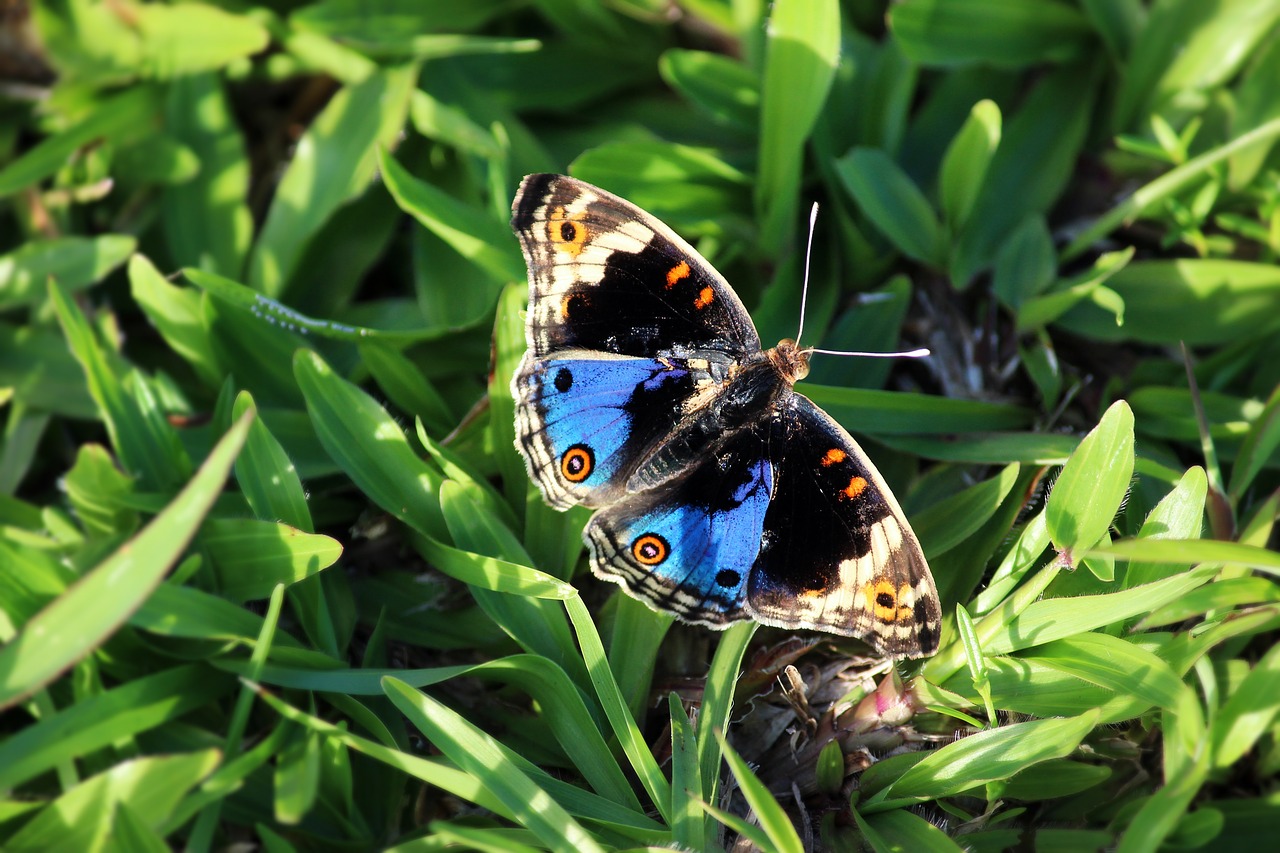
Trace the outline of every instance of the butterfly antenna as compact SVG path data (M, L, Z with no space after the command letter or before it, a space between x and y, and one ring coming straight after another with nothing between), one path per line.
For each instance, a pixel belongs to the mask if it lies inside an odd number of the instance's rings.
M810 272L811 252L819 204L815 202L811 209L808 238L806 250L801 302L799 327L795 340L798 349L804 327ZM920 348L909 351L881 352L849 351L839 351L808 347L807 352L843 356L850 356L880 358L920 358L930 355L929 348Z
M818 203L814 202L811 209L808 237L806 249L801 301L799 326L795 340L798 348L803 333L810 273L810 265L812 246L818 210Z

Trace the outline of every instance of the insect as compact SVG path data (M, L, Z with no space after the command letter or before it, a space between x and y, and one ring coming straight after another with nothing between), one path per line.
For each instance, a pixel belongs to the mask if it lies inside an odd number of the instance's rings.
M528 349L511 382L516 405L516 444L548 504L560 510L579 505L598 508L583 531L594 573L656 609L717 630L745 618L788 629L807 628L861 638L887 657L921 657L936 651L940 632L940 607L935 585L915 535L883 478L848 432L792 386L807 375L810 351L787 339L766 351L741 301L720 274L666 224L621 198L571 177L536 173L525 178L514 200L512 222L527 261L530 293L526 330Z

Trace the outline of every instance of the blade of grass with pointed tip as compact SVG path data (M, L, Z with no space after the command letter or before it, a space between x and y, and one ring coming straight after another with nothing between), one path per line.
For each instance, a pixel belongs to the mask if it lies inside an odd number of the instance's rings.
M1086 632L1041 645L1023 652L1022 657L1034 659L1090 682L1122 694L1126 693L1159 708L1172 707L1177 701L1183 685L1181 679L1166 662L1151 652L1124 640L1104 634Z
M139 477L140 486L161 489L175 488L189 477L190 462L173 429L164 417L146 381L138 376L120 375L120 365L99 342L86 317L61 286L51 281L49 285L50 298L69 347L84 371L85 380L116 451L127 471Z
M923 801L959 793L989 782L1004 779L1023 769L1044 761L1070 755L1097 724L1098 715L1095 710L1073 718L1041 720L1015 724L974 734L931 753L908 770L879 798L875 806L888 801L914 800ZM860 809L865 815L873 810L873 803L864 803Z
M28 243L5 255L0 255L0 310L33 305L46 297L48 279L54 278L67 293L77 292L99 281L133 254L138 243L135 237L124 235L106 234L95 237L64 237Z
M571 585L536 569L449 546L424 534L413 544L436 568L452 577L482 589L505 593L539 598L566 599L577 595L577 590Z
M295 469L279 442L260 419L254 418L243 451L237 459L235 469L237 482L258 519L278 520L305 533L315 532L304 489ZM247 391L237 395L233 410L233 418L242 417L246 411L257 411L252 397Z
M553 602L530 596L510 596L479 589L473 591L473 597L490 618L527 650L543 655L563 666L584 690L588 687L589 681L562 609ZM510 561L529 562L528 556L508 527L469 495L457 481L447 480L441 485L440 496L442 513L453 540L468 552ZM521 573L554 582L560 590L568 586L527 567Z
M770 849L784 853L803 853L804 845L783 808L745 762L729 744L722 732L717 731L716 735L726 761L742 793L770 843Z
M640 814L641 806L600 733L600 709L587 706L584 696L568 677L563 667L540 655L519 654L479 664L418 669L314 669L268 664L257 672L259 683L286 688L352 696L383 695L381 680L388 676L397 678L413 688L420 689L461 677L470 677L507 685L527 693L534 701L567 754L573 758L575 766L593 788L603 796ZM240 661L221 661L216 664L219 668L246 676L253 672L252 668Z
M236 423L220 441L188 485L133 539L91 570L22 627L18 636L0 651L0 708L5 708L43 686L105 641L143 602L185 550L203 518L221 492L233 462L245 439L250 422L247 418Z
M1201 568L1169 578L1120 592L1091 596L1075 596L1067 598L1051 598L1033 602L1020 614L997 631L996 635L984 640L983 647L988 654L1003 654L1104 627L1148 612L1209 581L1217 572L1211 568ZM985 628L990 616L983 619L980 624Z
M867 837L876 853L889 853L893 851L918 851L924 853L958 853L964 849L941 829L924 818L905 809L899 809L860 816L855 809L854 814L873 831Z
M1194 465L1183 476L1171 491L1161 499L1144 520L1137 538L1143 541L1166 539L1185 539L1198 537L1203 527L1208 483L1205 469ZM1184 570L1188 563L1180 560L1173 563L1161 564L1130 562L1123 575L1122 586L1127 588L1158 580Z
M670 811L673 841L689 849L696 849L705 842L706 830L703 810L699 805L703 787L700 776L696 740L691 723L677 694L673 692L667 697L671 724L672 750L672 802Z
M1127 492L1134 465L1134 420L1132 412L1125 401L1117 401L1106 412L1098 425L1081 442L1066 463L1054 484L1046 505L1046 521L1052 541L1059 550L1077 552L1097 543L1107 531Z
M985 178L990 161L999 145L1002 131L1002 118L999 107L992 101L984 99L973 105L964 124L949 143L941 165L938 184L941 206L945 221L952 234L959 233L966 222Z
M931 556L944 553L966 540L986 523L997 511L1019 478L1020 466L1013 464L1007 466L994 476L939 502L912 516L911 522L925 552Z
M475 207L467 205L439 189L413 177L401 164L383 150L380 154L380 163L387 188L395 198L398 205L460 254L488 274L492 282L501 283L524 280L525 266L508 226Z
M924 195L908 175L882 150L870 148L856 148L836 162L836 170L844 186L873 225L902 253L913 259L930 266L940 266L944 260L941 229L934 212Z
M306 533L284 524L242 518L238 519L211 519L202 526L199 543L209 556L223 595L237 602L267 598L277 583L290 585L310 577L334 564L342 553L342 545L336 540L326 535Z
M1098 553L1125 559L1167 563L1221 565L1241 565L1274 575L1280 575L1280 553L1269 549L1233 542L1199 539L1188 540L1156 539L1147 538L1116 541L1108 546L1091 549Z
M94 696L87 697L8 736L0 745L0 787L11 790L56 766L60 761L82 757L160 726L195 709L207 706L231 690L235 683L230 677L198 664L189 664L140 677Z

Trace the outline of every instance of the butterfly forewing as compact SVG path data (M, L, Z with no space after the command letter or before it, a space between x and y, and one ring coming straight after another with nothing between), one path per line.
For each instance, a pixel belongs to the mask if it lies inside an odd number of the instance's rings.
M564 176L533 175L526 178L513 205L512 224L521 241L529 271L530 303L527 329L530 349L538 356L569 347L643 357L659 356L677 346L689 349L711 349L737 355L760 350L759 339L742 304L723 278L678 235L634 205L595 187Z

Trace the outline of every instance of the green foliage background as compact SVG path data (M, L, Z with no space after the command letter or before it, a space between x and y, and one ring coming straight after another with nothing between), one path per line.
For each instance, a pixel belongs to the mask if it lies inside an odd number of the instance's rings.
M775 0L535 0L156 3L54 0L10 4L0 23L0 666L0 846L7 850L397 849L574 850L752 845L765 849L1211 849L1272 843L1280 829L1280 562L1274 526L1280 504L1280 4L1272 0ZM908 512L933 567L947 614L940 654L891 673L849 641L737 626L720 635L680 626L582 575L581 513L544 507L513 448L509 376L521 354L525 267L506 219L521 176L564 170L635 201L686 235L736 285L767 342L795 333L807 204L821 201L806 329L828 349L932 348L921 362L819 358L802 390L863 439Z

